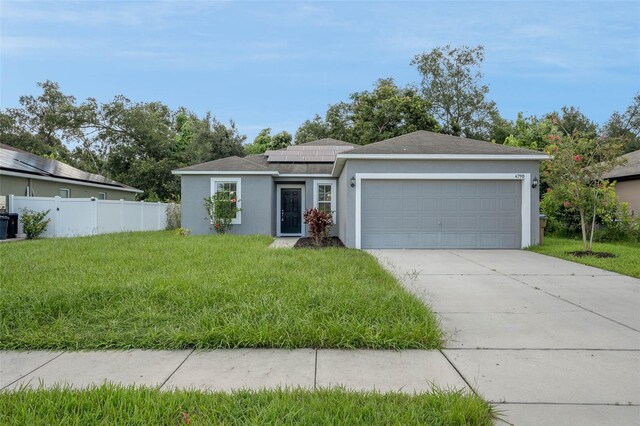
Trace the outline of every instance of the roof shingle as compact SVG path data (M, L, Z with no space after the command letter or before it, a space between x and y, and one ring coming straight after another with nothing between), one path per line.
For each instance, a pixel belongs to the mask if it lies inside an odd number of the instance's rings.
M371 154L409 154L464 155L544 155L543 153L527 149L507 146L499 144L437 133L422 130L359 147L340 155L346 157L350 155Z

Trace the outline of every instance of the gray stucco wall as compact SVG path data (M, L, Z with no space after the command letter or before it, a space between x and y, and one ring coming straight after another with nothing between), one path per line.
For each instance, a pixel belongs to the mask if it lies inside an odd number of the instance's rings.
M241 178L241 224L236 224L232 226L230 233L237 234L257 234L274 235L274 223L273 214L275 210L274 199L274 188L272 176L251 176L181 175L181 184L182 227L191 229L193 234L199 235L212 233L204 204L204 198L211 196L211 179L216 177L221 179L234 178Z
M394 161L386 160L348 160L340 176L339 197L345 199L346 205L343 201L339 214L343 218L340 228L340 236L346 247L355 247L355 210L356 188L351 188L349 184L351 178L357 173L515 173L530 173L532 179L539 176L539 161L533 161L455 161L441 160L437 161L411 160ZM537 244L539 239L539 186L531 191L531 244Z
M348 195L355 196L355 191L352 193L349 192L350 188L350 178L344 171L340 176L337 183L338 199L337 201L338 205L337 213L338 219L338 235L343 243L346 241L347 225Z

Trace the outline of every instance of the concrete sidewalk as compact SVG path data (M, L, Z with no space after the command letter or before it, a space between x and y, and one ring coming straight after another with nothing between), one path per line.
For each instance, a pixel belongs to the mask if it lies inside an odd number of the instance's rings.
M430 391L432 385L453 389L469 389L465 382L440 351L412 350L403 351L298 349L294 350L266 349L237 349L202 351L187 350L179 351L160 351L142 350L120 351L56 352L43 351L21 352L10 351L0 352L0 388L10 390L25 386L34 387L64 384L77 388L109 382L125 385L141 385L166 389L195 389L215 391L228 391L244 388L257 389L283 387L298 387L311 389L340 386L355 390L399 391L409 393Z

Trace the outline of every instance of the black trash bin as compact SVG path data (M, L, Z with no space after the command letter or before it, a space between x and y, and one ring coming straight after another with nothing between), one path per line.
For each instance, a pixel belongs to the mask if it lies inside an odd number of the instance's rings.
M16 213L10 213L5 215L8 216L9 220L7 230L7 238L11 239L12 238L16 238L16 237L18 230L18 223L19 215Z
M6 240L7 238L7 230L9 219L7 216L0 216L0 240Z

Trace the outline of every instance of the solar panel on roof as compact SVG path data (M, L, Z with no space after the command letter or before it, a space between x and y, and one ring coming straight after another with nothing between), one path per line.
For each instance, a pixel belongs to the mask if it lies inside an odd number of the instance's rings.
M59 161L44 158L37 155L11 149L0 147L0 167L3 168L32 174L36 173L43 176L49 176L86 181L124 187L125 186L103 176L90 173L80 170Z
M322 146L310 145L312 146L299 145L295 145L279 150L270 150L265 152L269 162L304 162L315 163L334 162L337 154L343 152L353 149L351 146Z

